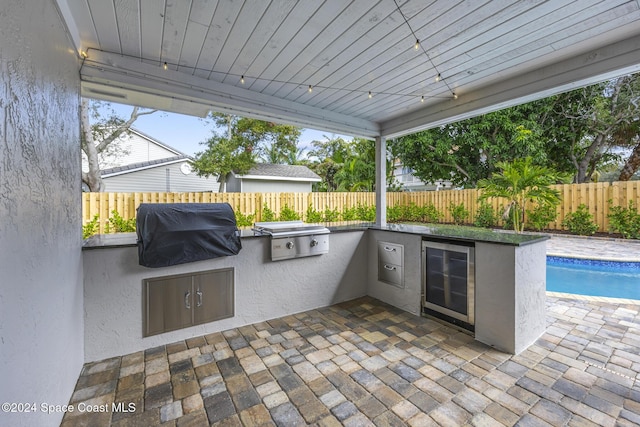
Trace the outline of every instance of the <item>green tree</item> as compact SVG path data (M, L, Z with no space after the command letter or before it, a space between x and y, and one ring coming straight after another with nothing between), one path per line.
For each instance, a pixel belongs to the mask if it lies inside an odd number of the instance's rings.
M546 152L542 136L542 129L538 123L539 111L535 104L526 104L435 128L398 138L389 143L393 154L399 158L404 165L414 170L414 174L425 182L435 182L439 180L451 181L455 186L474 187L480 179L487 178L495 171L498 163L528 156L540 163L546 162Z
M232 171L242 174L248 172L260 156L278 160L287 158L291 152L296 152L298 139L302 130L294 126L278 124L250 118L246 118L227 114L214 113L210 117L218 129L225 129L222 133L214 131L214 135L208 140L202 143L207 148L203 151L195 154L194 168L199 176L217 176L220 183L220 192L224 192L228 175Z
M312 141L312 149L309 153L309 157L316 159L310 165L311 169L322 178L322 181L315 186L316 191L332 192L338 190L338 183L336 179L336 175L344 165L351 152L348 142L341 138L334 135L330 138L324 135L325 141Z
M311 144L316 148L309 153L317 158L316 162L310 165L315 172L323 178L323 182L317 189L321 191L374 191L376 170L375 163L375 141L361 138L355 138L349 142L345 141L341 138L327 138L327 141L315 141ZM387 158L387 188L393 191L393 172L390 152Z
M147 110L133 107L130 117L126 119L119 117L111 107L109 103L83 98L81 102L81 152L86 158L88 166L88 171L83 171L81 178L91 192L104 192L104 186L101 176L102 163L100 156L110 154L116 157L121 154L126 154L117 143L123 133L128 134L131 126L140 116L154 113L158 110Z
M508 162L500 162L495 166L500 170L487 179L483 179L478 182L478 187L482 189L480 201L495 197L507 200L507 206L505 216L511 218L513 223L513 229L517 232L522 232L524 228L526 207L528 202L536 203L540 205L556 205L560 203L560 195L558 191L549 187L563 177L547 167L535 165L531 157L527 157Z
M597 171L609 163L620 160L619 156L612 152L612 147L627 147L637 145L640 126L638 122L640 115L640 73L620 77L612 80L578 89L549 98L554 104L545 116L542 125L550 146L560 147L560 153L549 156L560 163L570 161L573 167L574 182L578 183L589 182ZM633 174L636 161L632 156L620 175L621 179L628 178ZM640 166L640 156L636 162ZM562 160L565 154L567 160Z

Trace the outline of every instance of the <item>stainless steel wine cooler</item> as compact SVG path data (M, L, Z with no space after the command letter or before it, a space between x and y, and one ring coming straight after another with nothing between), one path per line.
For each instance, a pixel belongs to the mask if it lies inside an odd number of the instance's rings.
M474 267L475 255L474 247L460 244L422 241L422 299L423 313L434 316L469 330L474 330L474 320L475 271Z

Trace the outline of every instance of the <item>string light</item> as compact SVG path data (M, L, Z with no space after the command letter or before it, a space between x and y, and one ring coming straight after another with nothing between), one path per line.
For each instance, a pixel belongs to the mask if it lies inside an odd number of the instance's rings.
M458 95L454 92L452 92L453 97L454 99L458 99Z
M432 67L434 68L437 74L435 80L437 82L441 80L447 87L447 88L454 96L457 100L457 97L445 79L443 79L435 64L430 56L426 50L423 47L422 50L427 58ZM400 13L404 20L412 35L417 38L414 47L417 51L420 47L419 40L416 34L404 13L402 11L399 4L398 5L398 0L394 0L395 5L398 12Z
M265 79L258 77L247 76L231 73L214 71L196 67L181 66L181 68L186 69L205 71L212 73L218 74L222 77L232 77L239 79L240 83L245 84L245 76L256 81L263 81L269 83L276 83L294 85L301 87L307 86L307 91L310 93L315 89L339 91L354 94L367 94L369 100L373 97L373 92L359 89L351 89L347 87L331 86L315 86L300 82L280 80L276 79ZM388 92L383 90L375 93L386 96L399 97L416 99L420 98L420 102L424 102L424 98L433 99L450 99L450 95L434 95L432 96L418 95L414 93ZM163 61L161 66L164 70L168 70L168 62ZM131 58L142 59L141 57L130 55L123 55ZM95 64L99 64L100 61L90 60ZM100 51L102 52L113 53L106 51ZM107 62L102 65L109 65ZM455 96L452 90L451 94Z

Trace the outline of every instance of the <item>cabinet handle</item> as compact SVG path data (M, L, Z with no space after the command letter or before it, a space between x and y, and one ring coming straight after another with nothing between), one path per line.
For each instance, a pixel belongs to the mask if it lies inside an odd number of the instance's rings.
M387 270L392 271L396 270L396 267L394 266L390 266L385 264L384 267Z
M188 291L185 293L184 302L186 310L191 308L190 301L190 295L191 295L190 291Z
M384 250L390 252L395 252L396 250L396 248L393 248L386 246L385 245Z
M197 307L203 306L202 305L202 298L203 294L199 289L196 291L197 299Z

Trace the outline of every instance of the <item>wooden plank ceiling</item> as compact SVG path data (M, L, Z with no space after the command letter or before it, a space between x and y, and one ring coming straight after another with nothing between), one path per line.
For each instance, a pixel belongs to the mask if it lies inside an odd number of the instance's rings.
M56 0L79 52L86 52L81 71L83 96L204 116L209 110L226 111L342 133L368 137L400 135L566 90L640 69L640 0L528 0L516 1L494 0L300 0L244 1L224 0Z

